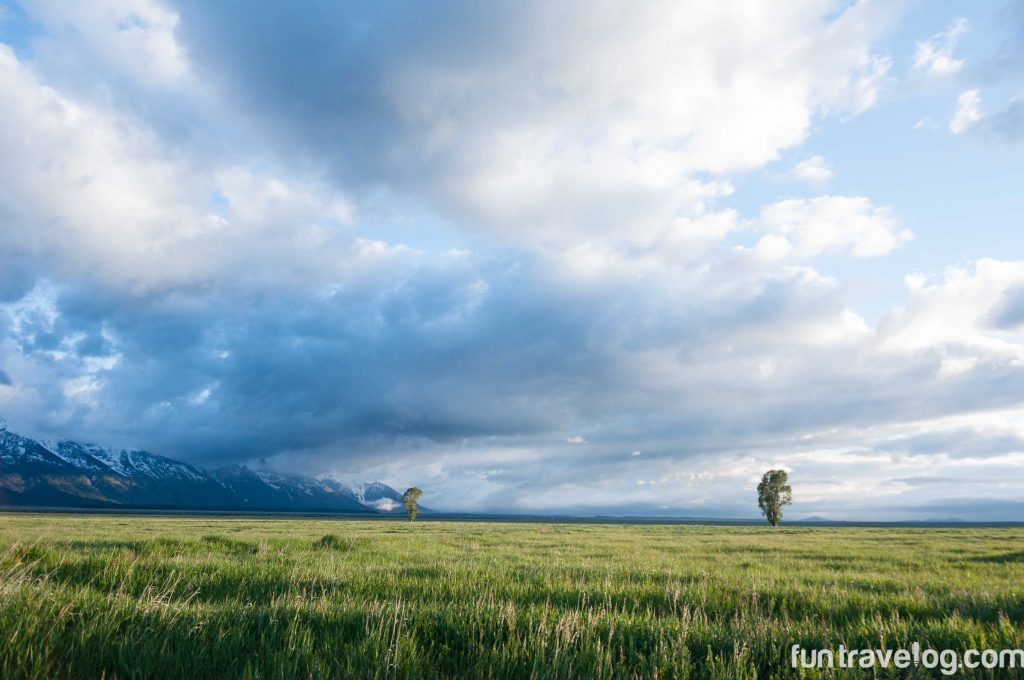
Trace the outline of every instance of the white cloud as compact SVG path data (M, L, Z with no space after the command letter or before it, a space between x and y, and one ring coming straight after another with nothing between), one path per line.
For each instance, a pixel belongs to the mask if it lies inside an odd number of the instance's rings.
M876 207L865 197L823 196L812 199L789 199L765 206L760 213L760 225L770 232L773 238L758 244L758 250L780 255L788 254L791 250L779 239L784 238L796 255L808 257L826 253L848 252L856 256L875 256L887 254L911 238L911 231L900 228L888 207Z
M1010 362L1024 365L1024 337L1016 326L1024 319L1024 262L981 259L971 267L951 267L946 271L942 280L931 284L922 276L908 276L907 283L910 299L906 305L895 310L883 320L879 328L879 337L885 350L903 352L930 350L937 352L948 371L955 373L957 368L969 368L980 362Z
M719 244L738 224L736 212L712 206L733 190L728 180L705 175L759 167L804 139L816 114L860 112L874 102L873 80L887 69L870 44L884 29L886 12L861 1L835 15L816 5L769 9L756 2L743 7L701 4L591 11L542 5L518 9L516 46L487 46L487 56L381 52L386 62L372 66L375 77L384 72L386 114L372 120L398 120L398 129L370 145L377 159L402 158L395 183L408 187L411 176L430 200L468 229L495 231L515 243L575 252L579 266L594 272L628 255L691 262ZM167 85L188 80L195 88L177 93L184 104L200 90L189 55L179 36L179 15L155 0L107 0L81 7L40 0L28 9L49 31L38 40L39 63L28 67L8 51L2 66L20 105L3 114L9 163L0 164L19 212L53 224L39 243L34 223L12 229L7 245L65 253L64 264L72 269L100 272L105 280L135 287L192 281L254 261L295 275L300 266L320 271L327 278L346 268L329 260L344 249L328 225L350 222L357 209L348 197L319 185L241 166L237 160L189 159L141 121L44 85L35 68L66 74L72 67L46 54L46 45L73 37L81 67ZM331 139L313 144L333 162L353 156ZM210 195L225 199L225 205L210 205ZM827 168L808 168L819 178ZM377 181L361 166L366 181Z
M178 241L197 231L216 227L204 223L201 205L194 197L197 187L185 170L164 157L158 141L148 131L127 120L65 97L40 83L7 46L0 46L0 86L6 94L7 105L0 114L0 172L8 208L14 215L0 237L7 249L67 255L57 261L66 266L96 267L123 281L143 273L137 268L155 269L153 262L139 262L156 244ZM165 271L181 264L165 263Z
M448 188L458 192L451 197L482 222L530 232L546 240L588 238L603 229L617 230L628 223L631 232L665 221L671 214L696 215L690 200L676 189L697 172L723 173L761 166L805 139L813 116L829 109L855 114L872 107L889 61L868 56L869 33L864 30L862 6L855 6L829 26L809 7L770 8L755 2L740 9L723 4L669 5L644 11L585 12L566 32L561 11L539 10L538 33L526 38L539 52L528 60L513 59L499 74L499 83L473 72L461 74L454 83L515 94L516 101L487 103L527 113L493 127L494 116L480 117L477 97L461 92L457 100L469 106L454 114L462 122L459 138L475 147L464 170ZM451 100L452 74L446 71L441 82L424 81L415 96ZM462 156L466 150L456 145L448 149ZM436 103L427 110L452 110ZM777 55L768 66L763 54ZM546 34L558 26L558 37Z
M928 40L918 42L916 47L913 68L932 76L948 76L959 72L962 68L964 63L963 59L956 59L953 54L960 36L969 31L969 22L964 18L960 17L955 19L946 30L935 35Z
M222 166L170 150L156 132L134 118L64 94L40 82L36 74L7 47L0 45L0 86L7 95L5 107L0 112L0 182L4 188L5 226L0 233L0 258L12 258L7 264L38 262L47 277L82 277L138 291L230 278L254 280L251 263L259 262L264 277L295 281L331 279L352 268L352 259L359 256L350 235L337 228L353 220L353 206L343 195L315 181L285 180L266 172L259 173L234 165Z
M854 115L858 115L872 108L877 102L879 94L884 86L890 81L888 74L893 62L889 56L865 55L862 59L856 76L851 79L850 85L839 92L836 96L836 103L841 111Z
M834 173L825 158L819 155L814 155L796 164L792 169L792 174L797 178L811 183L818 184L826 182L834 177Z
M34 51L37 60L66 76L65 82L71 85L75 79L88 80L106 72L129 78L144 87L181 85L189 75L190 67L186 52L175 36L179 21L178 15L158 0L98 0L82 3L53 0L27 0L24 4L26 12L36 21L46 25L48 30L35 40Z
M981 101L979 90L974 89L962 92L958 97L956 110L949 123L949 130L955 134L960 134L971 128L983 118L980 105Z
M873 51L873 43L887 30L893 10L880 3L813 2L770 7L760 2L711 3L663 1L637 6L608 4L597 9L582 0L554 5L542 2L513 3L498 10L500 30L488 12L465 14L442 5L433 20L478 36L468 41L439 25L416 25L414 41L402 21L382 18L374 33L379 48L368 53L315 55L317 59L346 61L346 69L305 68L307 56L277 45L233 26L230 41L216 38L189 50L197 60L225 49L252 50L254 60L269 57L285 66L266 73L248 73L250 61L233 54L221 76L251 96L246 114L272 124L290 144L316 151L346 182L395 184L415 193L467 229L487 231L515 242L561 248L583 245L610 233L618 237L659 229L674 219L696 219L707 212L721 175L763 166L806 139L815 116L857 114L873 106L891 62ZM344 100L362 82L374 96L354 107ZM222 16L206 17L201 6L188 18L226 28ZM336 112L324 111L322 92L335 92ZM319 30L315 17L294 26L297 31ZM323 111L316 117L294 115L305 109ZM290 19L275 15L253 27ZM298 76L306 83L297 91L293 87Z
M393 511L401 505L397 502L388 498L381 498L372 502L371 504L380 511L389 512Z

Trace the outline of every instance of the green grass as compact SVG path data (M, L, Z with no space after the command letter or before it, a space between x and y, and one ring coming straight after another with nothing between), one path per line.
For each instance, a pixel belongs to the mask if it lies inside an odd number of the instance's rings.
M42 678L686 678L872 677L859 671L797 672L789 668L789 647L908 647L914 642L939 649L1020 648L1024 643L1024 529L905 529L542 524L178 518L0 514L0 678ZM962 673L959 677L1022 677L1019 671ZM912 677L907 670L874 677Z

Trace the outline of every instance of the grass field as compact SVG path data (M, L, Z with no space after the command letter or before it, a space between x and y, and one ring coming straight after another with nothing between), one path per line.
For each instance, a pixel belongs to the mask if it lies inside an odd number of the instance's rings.
M1008 648L1024 646L1024 529L911 529L738 527L230 519L0 514L0 677L5 678L562 678L800 678L789 666L789 647L908 647L914 642L939 649ZM803 677L872 677L869 672L833 671L804 673ZM958 677L1022 677L1019 671L967 671ZM876 677L911 677L909 671L889 671Z

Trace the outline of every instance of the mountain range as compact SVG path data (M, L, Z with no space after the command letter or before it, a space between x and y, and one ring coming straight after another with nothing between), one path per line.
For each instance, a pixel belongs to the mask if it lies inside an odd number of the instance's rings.
M336 480L237 465L211 470L206 470L169 458L140 450L119 450L65 440L48 442L31 439L0 428L0 506L222 510L311 511L358 513L391 513L403 511L401 493L380 482L348 484Z

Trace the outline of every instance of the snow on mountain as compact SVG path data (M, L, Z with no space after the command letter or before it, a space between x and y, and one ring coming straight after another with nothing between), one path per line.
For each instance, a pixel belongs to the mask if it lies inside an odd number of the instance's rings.
M121 451L121 460L122 466L128 469L135 475L146 475L150 477L164 479L179 479L195 481L208 481L210 478L208 474L188 464L141 450Z
M363 499L368 502L384 499L389 499L401 503L403 498L396 490L380 482L373 482L371 483L363 483L360 485Z
M23 465L32 465L55 466L66 465L65 461L37 441L22 437L5 429L0 429L0 463L6 466Z
M106 459L100 447L88 444L81 444L65 440L54 442L41 442L52 452L71 465L84 470L95 471L101 473L112 473L123 474L123 471Z
M380 482L364 483L353 484L352 490L357 500L365 505L372 507L382 512L393 512L403 508L402 496L394 489Z
M118 450L89 443L80 443L68 440L61 440L54 443L48 442L37 442L42 446L72 466L84 470L105 473L112 472L125 477L134 477L143 476L155 479L182 479L202 482L209 481L209 475L188 464L141 450Z
M121 475L126 476L130 476L130 469L126 467L122 458L122 453L111 449L90 444L78 444L68 441L62 441L58 443L58 450L62 451L66 451L70 454L74 451L79 451L93 458L108 468Z
M332 480L314 478L291 473L285 473L261 467L254 470L245 466L235 465L212 471L211 475L237 498L244 507L260 507L282 509L330 510L352 512L366 512L372 510L355 500L347 487Z
M320 493L334 493L335 489L321 481L314 478L288 473L284 473L264 468L260 468L254 471L257 477L273 489L292 496L313 496Z
M388 513L398 511L404 508L401 494L391 487L381 482L358 482L348 483L333 479L320 477L322 482L336 488L338 493L343 493L347 494L360 503L375 510Z
M266 484L277 490L294 496L311 498L323 494L349 498L367 507L383 512L391 512L402 506L401 495L389 486L380 482L360 482L351 484L328 477L320 477L314 478L301 475L280 472L264 468L259 468L253 472Z
M207 472L183 462L140 450L122 450L71 441L39 442L0 428L0 504L77 506L98 504L159 507L336 511L341 512L391 512L401 497L395 490L379 482L351 485L329 478L317 478L260 467L255 470L237 465Z

